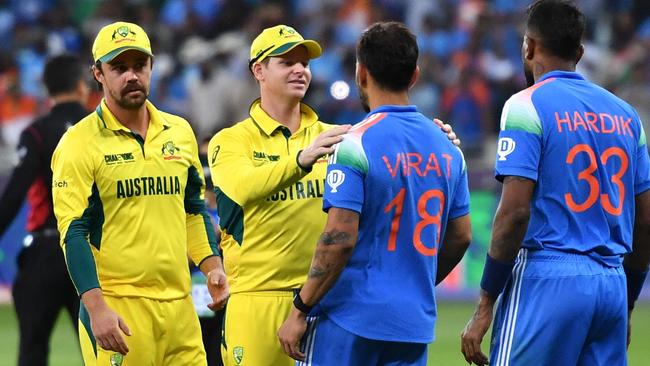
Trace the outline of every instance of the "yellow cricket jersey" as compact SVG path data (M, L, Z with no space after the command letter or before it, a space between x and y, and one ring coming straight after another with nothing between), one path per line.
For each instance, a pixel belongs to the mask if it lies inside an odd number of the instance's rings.
M249 118L221 131L210 140L209 151L210 169L216 192L225 270L228 276L231 293L254 291L288 290L301 287L305 280L318 237L324 228L326 217L322 210L322 200L327 161L323 158L317 162L308 174L297 165L297 153L308 146L319 134L332 126L319 121L315 111L305 104L301 104L301 125L295 133L291 134L288 128L271 118L262 108L259 99L251 105Z
M190 293L190 280L187 262L187 253L196 264L217 253L215 233L203 201L204 181L195 137L187 121L179 117L159 111L148 100L145 104L151 118L145 139L123 126L102 101L96 110L67 131L57 146L52 159L54 209L69 272L79 293L101 286L104 294L117 297L143 297L164 300L183 298Z

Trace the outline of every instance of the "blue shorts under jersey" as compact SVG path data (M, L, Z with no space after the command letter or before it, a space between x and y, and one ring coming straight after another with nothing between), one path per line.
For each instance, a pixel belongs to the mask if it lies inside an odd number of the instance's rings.
M296 366L349 366L372 365L401 366L427 366L427 352L428 344L422 343L378 341L358 336L347 331L339 326L324 314L308 318L308 325L302 349L305 353L306 358L305 362L296 362Z
M465 164L462 154L433 122L425 117L413 106L383 106L371 112L365 120L353 127L336 149L329 163L324 198L324 210L334 207L360 212L359 233L356 246L349 261L335 284L319 303L324 313L336 324L350 333L369 339L399 342L428 343L433 341L436 310L434 293L437 257L448 220L467 215L469 211L469 197Z
M626 302L626 281L622 267L609 267L589 256L558 251L521 249L511 278L500 298L495 315L490 352L490 365L497 366L535 365L546 366L626 366L627 309Z

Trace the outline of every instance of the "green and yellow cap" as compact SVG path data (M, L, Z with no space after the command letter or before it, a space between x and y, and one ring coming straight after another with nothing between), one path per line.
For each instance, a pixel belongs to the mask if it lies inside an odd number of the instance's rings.
M250 51L249 68L256 62L261 61L268 57L278 56L286 53L298 46L302 45L306 47L309 59L318 58L322 53L322 48L315 40L305 40L294 28L284 25L278 25L263 30L254 40L251 45Z
M94 41L92 48L92 52L94 61L108 62L123 52L129 50L137 50L153 57L151 49L150 41L145 31L139 26L135 24L126 22L116 22L103 27L98 33Z

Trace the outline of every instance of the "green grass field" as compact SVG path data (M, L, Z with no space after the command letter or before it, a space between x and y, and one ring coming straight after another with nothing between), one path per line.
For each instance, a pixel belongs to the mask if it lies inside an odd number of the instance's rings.
M466 365L460 353L459 334L473 311L473 305L469 303L451 302L444 302L439 305L439 320L437 326L437 340L430 349L429 365L440 365L445 366ZM59 319L51 345L50 366L82 366L81 358L76 339L68 319L62 314ZM629 366L635 366L649 365L650 356L650 303L641 303L637 307L633 316L633 341L629 351ZM1 305L0 310L0 361L0 366L12 366L16 365L18 335L17 330L17 323L13 309L7 305ZM484 351L487 351L487 344L484 342Z

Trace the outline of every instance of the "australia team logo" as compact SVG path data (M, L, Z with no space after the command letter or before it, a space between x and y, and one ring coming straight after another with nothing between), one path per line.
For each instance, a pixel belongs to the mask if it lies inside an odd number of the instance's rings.
M344 172L338 169L333 169L328 173L327 178L327 183L331 188L331 193L337 193L337 188L343 183L345 179L345 175Z
M111 366L121 366L123 362L124 357L122 354L118 353L115 353L110 356L110 360Z
M173 141L172 142L171 140L164 143L161 150L163 157L164 160L176 160L181 159L181 157L178 153L180 152L180 148L179 148L175 145Z
M511 138L507 137L503 137L498 140L498 148L497 153L499 157L498 160L501 161L505 161L507 156L512 153L515 149L516 144L514 140Z
M136 33L131 30L128 26L121 26L115 30L114 31L112 35L112 40L116 40L118 34L120 37L125 38L130 35L135 37Z
M242 346L238 346L233 348L233 356L235 361L237 365L240 365L242 361L244 353L244 350Z

